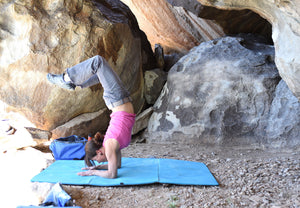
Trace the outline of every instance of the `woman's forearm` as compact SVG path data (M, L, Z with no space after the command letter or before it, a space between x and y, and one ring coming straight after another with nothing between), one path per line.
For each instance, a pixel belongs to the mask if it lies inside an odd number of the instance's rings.
M106 178L112 178L110 179L115 178L117 177L117 174L114 174L113 172L106 170L108 171L93 170L96 171L92 174L94 175Z
M78 175L83 176L93 176L93 175L102 177L107 178L116 178L117 176L117 172L113 171L105 170L87 170L89 171L79 172Z
M102 164L104 165L99 165L94 168L96 170L107 170L108 169L108 165L106 164Z

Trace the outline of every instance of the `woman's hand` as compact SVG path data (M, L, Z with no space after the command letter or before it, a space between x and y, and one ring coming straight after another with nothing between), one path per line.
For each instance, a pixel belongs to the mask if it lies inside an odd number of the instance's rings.
M100 172L96 170L107 169L107 164L103 164L105 165L100 165L96 166L86 167L82 168L82 170L87 170L89 171L79 172L78 175L83 176L88 176L97 175L99 174L96 174Z
M83 176L91 176L96 175L95 172L95 170L90 170L86 171L77 173L78 175Z
M95 166L85 167L81 169L83 170L100 170L107 169L107 164L102 165Z
M91 166L89 167L85 167L81 169L83 170L96 170L98 166Z

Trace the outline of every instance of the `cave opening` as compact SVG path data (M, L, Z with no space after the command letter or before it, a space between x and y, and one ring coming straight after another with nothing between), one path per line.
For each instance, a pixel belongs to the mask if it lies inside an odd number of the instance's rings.
M272 25L265 19L253 11L248 9L242 10L221 10L216 8L210 7L204 7L198 16L202 18L208 19L212 19L218 23L222 27L225 34L229 36L235 36L241 34L252 34L256 36L255 41L263 43L270 45L274 45L272 38Z
M179 0L167 0L173 6L182 7L191 12L200 18L206 19L214 21L221 26L225 35L231 36L235 36L239 34L253 34L257 36L257 41L270 45L274 45L272 38L272 25L265 19L255 12L249 9L237 10L224 10L209 6L205 6L200 3L196 0L183 1Z

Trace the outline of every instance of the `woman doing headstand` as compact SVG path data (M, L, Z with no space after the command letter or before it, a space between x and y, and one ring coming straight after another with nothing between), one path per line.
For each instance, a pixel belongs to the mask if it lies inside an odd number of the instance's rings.
M122 82L116 73L111 68L104 58L98 55L67 69L65 73L59 75L51 74L47 75L48 80L52 83L66 89L74 90L77 85L83 88L89 87L100 82L104 90L103 94L103 98L107 106L112 112L110 116L111 118L105 137L99 133L96 134L92 140L88 141L85 147L85 162L88 167L82 169L86 170L88 171L80 172L77 175L86 176L94 175L109 178L117 178L117 169L121 167L121 150L129 145L131 140L131 133L135 120L135 115L129 92L125 88ZM93 161L102 162L108 162L107 164L95 166Z

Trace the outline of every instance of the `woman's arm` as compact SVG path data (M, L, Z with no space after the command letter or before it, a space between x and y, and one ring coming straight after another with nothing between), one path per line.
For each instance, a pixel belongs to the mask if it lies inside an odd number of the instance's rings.
M107 170L108 169L108 165L107 164L103 164L101 165L86 167L82 168L82 170Z
M122 161L121 162L122 157L120 148L117 152L117 162L118 168L121 168L121 163Z

